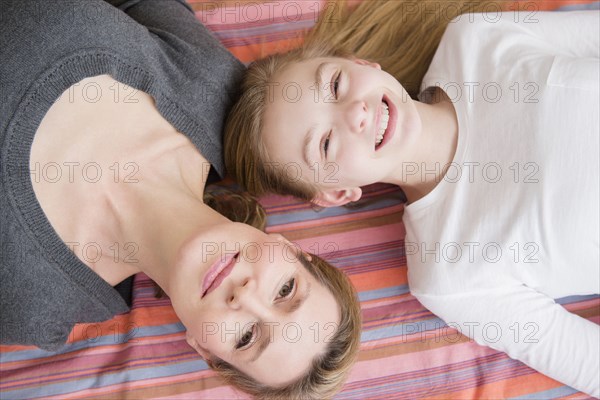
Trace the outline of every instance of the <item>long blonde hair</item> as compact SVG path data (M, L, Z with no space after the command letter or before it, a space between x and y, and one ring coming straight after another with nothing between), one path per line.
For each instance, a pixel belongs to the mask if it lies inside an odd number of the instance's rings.
M291 181L282 168L278 168L271 161L261 138L263 119L270 84L276 75L290 64L317 57L346 57L351 55L379 63L383 69L395 77L414 99L418 95L419 87L448 24L454 17L467 13L500 11L498 3L490 0L438 0L434 1L396 0L391 1L375 0L365 0L354 10L350 10L343 1L338 0L327 4L315 27L307 36L303 47L284 54L277 54L257 61L250 65L242 85L240 97L227 118L224 137L225 161L229 173L250 192L256 195L271 193L294 196L309 201L318 193L316 187L301 179Z

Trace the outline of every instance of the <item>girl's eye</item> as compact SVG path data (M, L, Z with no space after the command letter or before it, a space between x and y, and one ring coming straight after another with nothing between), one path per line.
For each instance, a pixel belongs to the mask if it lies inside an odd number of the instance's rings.
M239 349L246 347L253 342L253 340L255 329L256 324L253 324L251 328L244 333L234 348Z
M329 146L330 142L331 131L325 139L323 143L323 151L325 155L326 157L327 155Z
M337 100L338 96L338 92L339 84L341 77L341 70L337 75L334 81L332 87L334 96Z
M288 297L293 293L295 285L295 278L292 278L287 282L283 285L278 293L279 298L284 298Z

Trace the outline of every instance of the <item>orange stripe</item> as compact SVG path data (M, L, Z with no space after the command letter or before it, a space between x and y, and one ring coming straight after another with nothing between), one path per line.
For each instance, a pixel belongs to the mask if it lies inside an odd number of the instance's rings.
M88 323L76 324L69 337L68 343L71 343L82 340L88 340L90 336L97 337L107 335L125 334L133 331L141 326L156 326L180 322L171 306L160 306L158 307L145 307L141 309L134 309L128 314L119 315L110 320L99 323Z
M431 350L454 345L461 343L467 343L471 340L463 335L456 336L456 332L453 336L449 336L450 339L444 340L439 336L432 337L432 335L424 338L422 334L414 335L409 342L406 338L398 339L404 341L399 343L387 344L381 347L375 346L366 348L362 344L358 359L360 361L373 360L386 358L391 356L419 352L426 350Z
M297 38L293 39L284 39L276 41L246 45L244 46L233 46L228 48L229 51L241 61L245 63L248 63L275 53L285 52L297 47L303 42L303 38Z
M399 268L393 268L382 270L378 270L366 273L356 274L350 276L351 281L359 292L367 291L408 284L407 283L406 267Z

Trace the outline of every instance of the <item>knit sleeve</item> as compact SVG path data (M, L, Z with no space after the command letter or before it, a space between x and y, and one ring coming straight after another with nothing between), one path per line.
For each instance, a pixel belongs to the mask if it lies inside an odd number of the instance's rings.
M131 18L161 39L168 42L176 38L192 45L211 49L215 57L225 57L231 62L234 58L216 39L208 29L196 18L192 9L184 0L105 0L122 10Z
M160 7L162 1L150 0L104 0L115 7L120 9L125 12L130 8L142 2L151 2L155 3L150 6L156 7ZM191 12L193 12L192 8L183 0L167 0L170 2L179 3L186 7Z

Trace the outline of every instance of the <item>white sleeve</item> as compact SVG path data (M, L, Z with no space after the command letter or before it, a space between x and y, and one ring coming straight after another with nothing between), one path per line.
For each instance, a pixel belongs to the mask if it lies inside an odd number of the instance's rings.
M486 48L495 49L509 47L517 49L533 49L547 54L573 57L594 58L600 58L600 10L589 10L585 11L519 11L489 12L461 15L450 21L442 39L440 47L449 46L455 49L462 49L465 53L462 60L470 60L469 56L474 57L472 50ZM476 58L472 58L478 62L483 61ZM474 38L478 38L476 43Z
M432 295L415 295L423 305L441 318L451 327L455 328L478 343L507 353L511 358L519 360L534 369L556 380L595 397L600 397L600 326L569 312L549 297L523 285L497 290L487 290L482 292L440 296Z
M519 28L529 30L536 36L545 41L554 48L557 54L561 54L572 57L587 58L600 58L600 10L591 10L589 11L562 11L540 12L520 12L518 16L520 22L518 24Z

